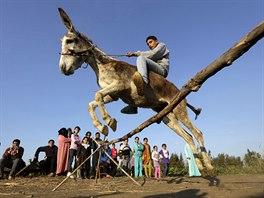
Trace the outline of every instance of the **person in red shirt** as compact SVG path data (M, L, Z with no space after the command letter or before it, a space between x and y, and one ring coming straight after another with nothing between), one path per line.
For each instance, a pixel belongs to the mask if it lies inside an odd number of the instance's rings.
M113 161L114 159L117 164L118 164L117 155L117 149L115 147L115 143L113 143L112 146L111 150ZM115 177L114 176L116 175L117 167L115 163L111 160L111 174L110 172L111 176Z

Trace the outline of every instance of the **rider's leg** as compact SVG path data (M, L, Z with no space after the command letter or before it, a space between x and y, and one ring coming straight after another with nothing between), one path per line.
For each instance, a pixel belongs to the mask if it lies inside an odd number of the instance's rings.
M141 75L142 76L145 83L148 84L148 70L154 71L154 72L159 74L165 77L166 77L167 73L167 71L160 65L154 61L143 56L139 56L137 59L137 69L138 71Z

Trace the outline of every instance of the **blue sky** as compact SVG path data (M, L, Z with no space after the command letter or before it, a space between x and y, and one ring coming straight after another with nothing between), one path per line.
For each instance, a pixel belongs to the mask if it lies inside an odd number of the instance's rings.
M129 51L146 50L145 38L149 35L156 35L160 41L165 42L170 50L171 63L168 78L180 88L198 72L204 68L226 51L264 19L264 0L224 0L220 1L210 0L165 0L161 1L153 0L104 0L77 1L0 0L0 31L1 46L0 57L0 84L1 90L0 117L0 153L3 153L15 138L19 138L25 150L24 159L32 158L38 146L46 145L49 139L57 140L58 130L62 127L73 128L77 125L81 127L81 138L89 129L93 134L97 131L93 126L87 108L87 104L94 99L95 92L99 89L95 80L95 75L91 68L79 69L74 75L69 77L62 75L59 69L59 53L61 49L60 39L64 36L66 30L60 19L57 8L62 7L68 14L72 20L76 29L93 39L94 43L108 54L123 54ZM198 107L202 107L203 111L198 120L194 120L194 114L189 110L189 115L194 124L203 132L206 148L211 151L213 156L222 153L238 156L245 154L247 149L254 150L263 154L264 150L263 143L263 104L264 44L263 39L229 67L221 71L206 81L197 93L191 93L187 98L188 102ZM108 138L110 140L120 137L129 132L154 114L150 109L140 109L138 115L123 115L118 111L126 105L121 101L117 101L106 106L110 114L118 120L118 129L116 133L111 132ZM163 124L154 124L139 134L140 138L148 137L151 146L156 145L160 148L162 143L166 143L170 152L182 153L185 141ZM135 65L135 58L125 58L120 59ZM130 144L135 140L131 138Z

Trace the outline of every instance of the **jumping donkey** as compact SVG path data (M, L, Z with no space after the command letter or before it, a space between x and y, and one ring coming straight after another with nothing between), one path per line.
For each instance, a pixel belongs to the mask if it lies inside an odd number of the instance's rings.
M175 85L163 77L151 71L149 73L149 84L145 87L144 96L140 96L137 92L137 88L132 80L132 76L136 71L136 67L125 62L114 59L106 54L93 44L93 42L85 35L76 31L69 17L63 9L59 8L59 12L62 20L68 31L66 35L61 39L62 45L62 49L59 63L61 72L65 75L71 75L84 63L90 64L96 75L98 84L101 88L95 95L95 100L89 103L88 109L91 116L93 125L104 135L108 135L108 127L100 122L97 117L95 110L98 106L103 121L114 131L116 130L117 120L111 117L103 105L112 102L121 99L123 102L135 107L150 108L157 112L161 111L173 98L179 90ZM188 116L186 105L195 113L199 115L199 111L187 103L186 99L185 99L166 116L161 120L165 124L186 141L190 146L194 154L199 170L205 174L205 170L210 171L214 170L205 148L202 132L192 124ZM198 157L198 153L193 138L187 131L183 129L179 122L181 122L184 126L190 130L196 139L200 147L205 167L203 165Z

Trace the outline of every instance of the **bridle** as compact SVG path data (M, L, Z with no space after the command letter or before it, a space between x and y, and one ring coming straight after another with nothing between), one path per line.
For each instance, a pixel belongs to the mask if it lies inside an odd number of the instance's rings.
M89 56L89 52L91 52L93 55L93 49L96 47L92 42L91 45L88 49L81 51L76 51L72 49L67 50L70 52L66 53L58 53L61 55L75 56L80 57L84 57ZM109 54L105 56L109 56L114 58L126 56L128 55L124 54L111 54L113 55L111 55ZM74 32L76 33L78 37L82 37L82 36L78 31Z
M76 56L80 57L84 57L89 55L89 51L90 53L95 47L93 44L92 46L85 50L81 51L76 51L72 49L67 50L70 52L66 53L58 53L61 55Z
M72 49L68 49L68 52L66 53L58 53L61 55L72 56L76 57L80 57L84 58L84 60L88 58L89 54L89 52L93 54L95 53L93 52L96 46L93 44L91 44L91 46L89 48L82 51L76 51ZM107 55L105 56L110 56L114 58L114 57L118 57L127 56L124 54L120 54L122 55L117 54L119 55ZM78 32L76 32L77 36L81 36L82 35ZM81 67L85 69L88 67L88 62L87 64L85 67Z

